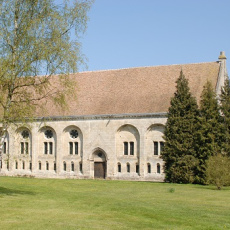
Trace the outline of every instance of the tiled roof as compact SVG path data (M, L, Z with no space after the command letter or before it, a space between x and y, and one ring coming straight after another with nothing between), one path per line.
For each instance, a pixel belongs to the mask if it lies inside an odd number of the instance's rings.
M68 98L69 110L67 111L62 111L57 109L51 102L47 102L47 110L46 114L38 111L37 116L63 116L92 115L115 114L126 114L167 112L168 108L170 104L170 100L175 91L175 83L180 74L181 68L185 76L189 81L189 85L192 93L199 100L203 87L207 80L211 81L214 87L216 87L220 64L217 62L212 62L208 63L188 64L149 67L145 67L124 69L86 72L69 75L76 80L78 85L77 92L77 100L73 100L73 98ZM54 82L58 76L54 76L53 78Z

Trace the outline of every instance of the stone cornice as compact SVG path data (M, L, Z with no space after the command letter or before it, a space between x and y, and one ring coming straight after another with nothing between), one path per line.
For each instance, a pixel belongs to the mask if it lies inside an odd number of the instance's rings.
M160 113L153 113L135 114L112 114L98 115L94 115L76 116L57 116L43 117L39 117L35 118L35 121L64 121L83 120L101 120L120 119L132 119L151 118L167 118L167 114L166 112L162 112Z

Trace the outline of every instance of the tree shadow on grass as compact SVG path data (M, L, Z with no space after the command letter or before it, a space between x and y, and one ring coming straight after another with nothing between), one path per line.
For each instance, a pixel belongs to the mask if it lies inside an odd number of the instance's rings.
M0 187L0 198L4 195L12 195L10 196L19 195L35 195L35 194L34 192L19 190L6 188L4 187Z
M230 186L224 186L219 190L216 186L212 185L213 186L209 185L199 185L194 187L197 189L202 189L211 190L215 191L213 190L218 191L223 191L226 190L224 191L229 190L230 192Z

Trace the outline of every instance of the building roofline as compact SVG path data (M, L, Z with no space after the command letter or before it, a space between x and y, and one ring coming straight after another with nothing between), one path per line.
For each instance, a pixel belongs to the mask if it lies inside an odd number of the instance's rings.
M88 115L70 116L58 116L42 117L38 117L34 119L37 121L63 121L70 120L68 121L75 120L91 120L116 119L121 119L128 118L132 119L147 118L152 118L159 117L166 118L167 116L167 112L160 112L158 113L144 113L120 114L111 114L93 115Z
M76 72L79 73L84 73L101 72L112 71L127 70L138 69L149 68L153 68L172 66L178 66L187 65L202 64L215 63L219 63L219 61L213 61L209 62L205 62L193 63L189 63L175 64L163 65L147 66L132 67L128 67L116 69L112 69L100 70L96 70L86 71ZM71 75L77 74L75 73L71 73Z

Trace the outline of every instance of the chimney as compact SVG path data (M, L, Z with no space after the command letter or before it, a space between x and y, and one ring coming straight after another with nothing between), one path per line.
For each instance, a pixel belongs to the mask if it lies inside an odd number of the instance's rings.
M227 59L225 55L225 52L223 51L221 51L218 59L220 60L223 59Z

